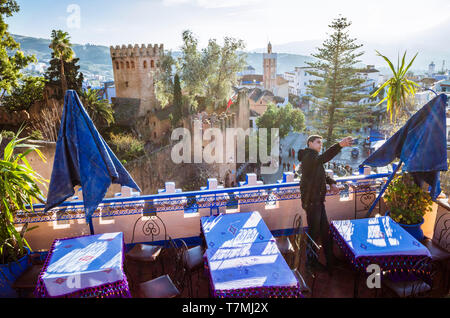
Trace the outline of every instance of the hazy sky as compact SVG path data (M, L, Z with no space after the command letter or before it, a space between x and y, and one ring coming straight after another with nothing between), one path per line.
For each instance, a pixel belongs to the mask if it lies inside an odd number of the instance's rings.
M307 0L126 0L68 0L17 0L22 10L7 21L12 33L37 37L49 38L52 29L62 29L69 32L73 43L86 44L115 45L140 43L164 43L166 49L178 49L181 44L181 32L186 29L191 29L198 37L203 46L210 37L220 39L227 35L245 40L248 50L264 47L269 39L274 44L325 38L331 20L341 14L350 19L353 23L349 34L363 41L393 41L433 27L450 19L450 0ZM78 7L80 11L80 23L78 29L76 15Z

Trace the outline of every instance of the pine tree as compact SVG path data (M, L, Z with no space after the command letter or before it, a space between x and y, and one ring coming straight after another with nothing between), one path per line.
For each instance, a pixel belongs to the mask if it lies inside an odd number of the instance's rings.
M351 23L344 17L338 17L329 26L334 31L318 50L319 52L311 55L318 60L307 63L313 70L307 72L319 79L312 82L308 87L309 91L312 96L312 102L317 111L312 123L319 133L323 135L326 140L325 146L329 147L339 138L353 130L366 126L371 118L371 111L369 105L359 105L361 98L369 98L368 94L363 94L365 80L356 76L359 71L354 65L360 62L359 58L364 52L355 52L363 46L355 43L356 39L350 38L347 30Z

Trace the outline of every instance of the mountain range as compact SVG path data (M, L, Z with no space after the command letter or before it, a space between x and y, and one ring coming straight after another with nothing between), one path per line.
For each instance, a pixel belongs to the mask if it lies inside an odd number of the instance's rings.
M384 74L390 72L384 60L376 54L376 50L387 56L393 61L406 50L409 59L417 52L419 53L411 69L412 71L422 73L428 70L428 65L433 61L436 66L436 71L441 71L442 68L447 69L450 62L450 47L448 43L450 32L450 19L431 29L425 30L403 38L380 42L375 40L371 41L356 41L364 46L360 49L366 53L360 58L362 63L374 65ZM305 66L307 61L313 60L311 53L316 52L323 40L309 40L307 41L298 41L281 44L273 44L273 51L278 53L278 61L277 70L279 74L290 71L299 66ZM79 44L73 44L73 49L76 55L80 60L81 71L88 74L105 76L110 81L113 77L112 65L109 48L105 46L90 44L83 45ZM20 43L23 51L28 54L35 54L39 62L48 63L51 58L50 40L19 35L14 35L15 40ZM247 52L247 64L253 66L257 74L263 74L262 65L263 59L262 55L267 48L258 48ZM176 51L171 53L176 57L181 53Z
M409 35L384 41L367 39L361 40L357 39L356 43L364 45L360 50L365 52L361 59L362 63L366 64L375 65L380 71L387 70L385 61L376 54L376 50L388 57L396 64L398 54L402 54L407 51L407 60L412 58L417 53L419 53L411 69L416 72L423 72L427 70L430 63L434 62L436 71L442 71L443 61L445 61L444 69L450 69L450 47L449 43L450 33L450 18L444 22L434 27ZM316 48L321 46L323 40L296 41L277 45L272 43L274 52L283 52L293 54L308 55L317 51ZM267 48L258 48L251 51L262 53Z
M105 75L109 80L113 78L111 57L109 47L105 46L89 44L83 45L77 44L73 44L73 49L75 53L76 57L80 59L80 71L87 72L96 75ZM48 63L51 58L50 40L46 39L30 37L19 35L14 35L15 40L20 43L22 50L27 54L34 54L40 63ZM313 60L308 56L300 54L278 53L278 73L283 73L292 70L297 66L304 66L306 61ZM253 66L257 74L262 74L262 68L263 58L262 53L252 52L246 52L247 56L247 64ZM172 52L174 57L180 56L181 52Z

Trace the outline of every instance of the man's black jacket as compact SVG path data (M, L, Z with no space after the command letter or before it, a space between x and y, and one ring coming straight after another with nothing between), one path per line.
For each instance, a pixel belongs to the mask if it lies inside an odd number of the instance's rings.
M310 203L323 202L325 201L326 189L326 184L336 184L336 181L326 175L323 164L331 160L340 152L342 148L339 144L335 144L321 155L316 151L310 148L302 149L298 151L298 160L302 163L301 168L301 178L300 185L302 206L305 210Z

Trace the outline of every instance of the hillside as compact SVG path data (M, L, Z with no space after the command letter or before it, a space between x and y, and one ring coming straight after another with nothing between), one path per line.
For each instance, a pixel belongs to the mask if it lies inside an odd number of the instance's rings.
M81 71L85 73L89 73L93 75L101 75L106 76L108 80L113 78L112 68L109 47L90 44L84 45L74 44L73 49L76 55L80 60ZM47 63L51 58L51 49L49 48L50 40L48 39L36 38L18 35L14 35L15 40L20 43L23 51L28 54L34 54L37 58L39 62ZM296 54L278 53L278 73L283 73L292 70L297 66L305 66L305 61L312 60L308 56ZM247 53L247 63L255 68L257 73L262 74L262 62L263 58L262 53ZM181 52L173 52L173 56L179 56Z

